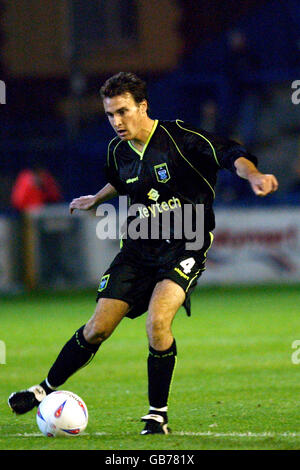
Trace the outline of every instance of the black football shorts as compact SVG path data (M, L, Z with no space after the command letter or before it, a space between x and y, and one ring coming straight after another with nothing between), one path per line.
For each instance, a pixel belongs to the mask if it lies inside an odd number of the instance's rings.
M205 265L207 253L213 241L213 235L210 233L209 237L204 244L201 250L197 251L196 257L194 252L190 251L186 251L167 263L154 266L143 265L140 261L134 261L134 257L130 256L127 250L121 250L101 278L97 293L96 302L101 298L108 298L122 300L126 302L130 305L130 309L126 316L130 318L135 318L146 312L155 286L160 281L166 279L170 279L182 287L186 294L185 301L183 305L189 317L191 313L190 296L197 284L197 281L205 269Z

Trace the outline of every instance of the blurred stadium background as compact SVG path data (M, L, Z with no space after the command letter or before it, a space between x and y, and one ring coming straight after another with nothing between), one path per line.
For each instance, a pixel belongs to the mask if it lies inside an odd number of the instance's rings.
M264 199L255 198L246 182L226 172L220 174L215 208L217 224L215 242L209 257L207 271L201 280L202 284L237 284L294 283L300 281L300 106L292 102L292 83L300 77L300 5L298 0L245 1L149 0L17 0L0 2L0 78L6 84L6 104L0 104L0 294L16 294L40 288L67 289L96 287L102 273L118 248L118 241L102 241L96 238L97 217L86 214L68 215L68 203L75 197L96 192L105 184L102 168L106 154L106 146L113 133L104 115L99 96L99 89L104 80L117 71L135 71L148 82L152 117L163 119L179 118L206 129L238 140L260 159L260 170L276 174L280 184L279 192ZM39 204L39 195L27 203L17 187L38 166L52 174L46 178L53 190L46 204Z

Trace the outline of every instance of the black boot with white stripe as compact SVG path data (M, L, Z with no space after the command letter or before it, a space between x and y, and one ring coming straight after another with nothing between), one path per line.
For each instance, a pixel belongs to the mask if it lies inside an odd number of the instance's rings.
M18 391L20 392L15 392L10 395L8 399L8 404L14 413L19 414L23 414L31 410L35 407L39 406L40 402L46 397L46 391L39 385L35 385L26 390Z
M169 434L171 431L168 426L167 418L165 418L162 416L158 414L149 414L145 416L140 419L145 422L145 426L144 430L141 431L141 435L156 434Z

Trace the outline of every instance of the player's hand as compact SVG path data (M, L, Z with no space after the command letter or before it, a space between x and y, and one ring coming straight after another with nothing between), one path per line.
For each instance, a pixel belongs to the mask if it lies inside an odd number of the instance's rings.
M96 202L96 197L93 195L89 195L85 196L82 196L78 198L73 199L71 203L69 205L69 209L71 215L75 209L82 210L88 210L92 209L95 205L97 201Z
M252 188L253 192L258 196L263 197L271 193L275 192L278 188L278 182L275 176L271 174L253 173L255 174L250 175L248 179Z

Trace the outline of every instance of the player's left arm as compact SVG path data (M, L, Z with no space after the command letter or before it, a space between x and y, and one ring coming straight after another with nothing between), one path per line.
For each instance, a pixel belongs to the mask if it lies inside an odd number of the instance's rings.
M264 174L259 171L253 162L244 157L238 157L234 162L234 167L235 165L237 175L240 177L248 180L254 193L258 196L262 197L274 192L278 189L278 182L276 178L273 174Z

